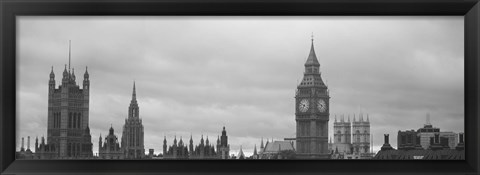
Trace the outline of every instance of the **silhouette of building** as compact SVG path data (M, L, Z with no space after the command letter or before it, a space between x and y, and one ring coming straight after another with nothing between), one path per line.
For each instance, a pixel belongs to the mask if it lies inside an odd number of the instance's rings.
M332 155L331 159L370 159L373 155L370 150L370 125L368 113L365 121L364 118L363 113L359 113L357 121L354 113L353 122L350 122L350 117L349 115L346 121L343 115L338 121L335 115L334 128L334 138L333 144L331 138L329 145L329 150Z
M112 126L109 130L109 133L105 138L102 145L102 137L100 134L99 141L99 155L98 157L102 159L122 159L124 158L124 154L118 141L118 137L114 134L114 130Z
M292 159L296 157L293 141L275 141L269 142L268 139L264 147L262 146L261 150L259 155L259 159ZM262 140L262 144L263 146L263 138ZM285 155L288 153L290 155Z
M228 159L229 157L230 145L228 143L228 137L224 126L222 131L222 135L221 135L219 140L217 137L217 149L218 157L222 159Z
M121 141L121 145L123 150L125 159L141 159L145 157L144 140L144 128L142 122L142 120L139 115L139 108L136 97L136 92L135 83L134 81L133 86L132 98L128 110L128 117L125 121L123 128L123 132Z
M419 128L417 131L417 134L420 138L420 143L423 148L427 150L430 145L430 138L434 137L436 135L434 134L439 134L440 137L449 139L448 140L448 145L451 149L455 149L458 140L457 139L457 134L453 132L449 131L441 131L440 128L434 127L433 126L430 122L430 115L431 114L427 113L426 118L426 123L423 128Z
M16 156L17 159L35 159L34 154L30 149L30 136L28 136L27 144L27 148L25 151L24 144L24 139L22 136L22 143L20 151L16 152L15 156Z
M230 146L228 143L228 137L226 133L225 127L223 127L222 136L218 136L216 145L210 143L208 136L205 141L202 134L200 142L198 145L194 145L193 142L192 135L189 141L189 145L185 144L181 137L178 143L175 135L173 143L170 147L167 143L166 137L164 137L163 146L163 158L166 159L229 159L229 154Z
M311 49L305 65L305 70L303 78L301 82L297 87L295 98L296 119L296 157L302 159L329 159L328 144L328 132L329 110L329 101L330 97L327 85L323 81L321 77L320 64L314 50L313 39L312 37Z
M52 68L48 85L48 104L47 139L47 144L43 136L40 145L38 143L38 138L36 138L35 149L35 157L41 159L61 159L84 158L93 158L92 145L89 125L89 92L90 82L87 67L84 74L83 87L82 89L77 83L74 68L70 68L71 53L69 48L69 59L68 70L66 64L63 72L62 83L56 89L55 75Z
M375 155L374 159L402 160L418 159L427 160L465 160L464 139L463 133L459 133L459 138L460 142L455 149L452 149L448 146L442 145L439 134L436 135L430 139L431 143L428 149L424 149L417 144L418 146L412 149L412 147L408 145L402 144L403 148L396 150L390 146L389 141L388 134L385 134L385 141L379 152ZM402 134L402 135L409 136L413 138L414 134L411 130ZM448 141L448 139L445 140Z

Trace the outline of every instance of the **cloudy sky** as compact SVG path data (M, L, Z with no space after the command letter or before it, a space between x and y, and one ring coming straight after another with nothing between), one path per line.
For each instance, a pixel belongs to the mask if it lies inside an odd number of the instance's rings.
M321 65L322 77L329 86L331 97L329 135L332 136L334 115L369 114L375 151L382 146L384 133L391 134L390 143L396 148L396 137L398 130L417 129L424 125L427 112L431 114L431 123L443 131L464 132L464 33L462 17L318 17L17 17L17 150L21 144L21 137L31 136L32 148L35 136L47 135L47 98L49 74L53 65L58 87L64 67L68 62L68 40L72 41L72 65L80 85L87 65L91 83L90 104L90 125L94 152L98 152L98 138L100 134L105 135L112 124L119 139L131 97L133 80L136 84L138 101L145 131L145 149L154 148L156 153L160 153L164 134L170 144L174 136L188 138L192 135L196 144L202 134L214 143L223 126L226 126L232 153L237 153L241 145L248 156L252 152L255 144L259 146L261 138L278 140L295 136L295 110L294 97L297 84L303 75L304 63L309 53L312 31L316 53Z

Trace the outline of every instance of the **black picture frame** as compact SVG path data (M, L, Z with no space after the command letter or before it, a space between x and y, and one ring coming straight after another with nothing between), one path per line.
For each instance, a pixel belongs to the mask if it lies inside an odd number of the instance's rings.
M477 0L274 0L142 0L138 1L130 0L110 0L104 1L80 0L0 0L1 29L0 90L0 170L1 174L21 174L36 173L41 174L64 173L87 174L93 173L124 174L185 174L189 173L202 174L235 174L239 173L246 174L258 173L263 174L349 174L353 173L364 174L378 173L383 174L478 174L480 166L479 121L479 85L480 31L480 5ZM388 161L370 160L257 160L173 160L169 161L139 160L15 160L15 142L16 122L15 118L16 100L16 59L16 24L15 17L21 15L117 15L121 16L156 15L193 15L212 16L216 15L249 16L256 16L275 15L281 16L334 15L359 15L363 16L386 15L421 15L436 16L449 15L464 16L465 28L465 135L466 160L444 161L402 161L392 160Z

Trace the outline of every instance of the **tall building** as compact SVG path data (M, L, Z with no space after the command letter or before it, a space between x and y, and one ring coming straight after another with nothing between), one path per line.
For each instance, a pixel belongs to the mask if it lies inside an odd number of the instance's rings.
M430 122L430 115L431 114L427 113L426 118L426 123L425 123L423 128L419 128L417 131L417 135L420 136L420 142L421 146L425 149L428 149L430 145L430 138L434 137L436 135L434 134L439 134L440 137L449 139L448 140L448 145L451 149L455 149L456 146L458 141L457 138L457 134L453 132L449 131L440 131L440 128L434 127L433 126Z
M349 115L347 121L343 115L338 121L335 115L334 125L333 144L331 141L329 144L329 149L330 153L335 154L331 158L340 159L369 159L373 156L370 150L370 124L368 114L365 121L363 113L358 114L359 119L357 121L355 114L354 114L352 123Z
M85 70L83 84L83 89L77 84L74 69L70 69L70 50L69 52L69 61L68 70L66 64L63 72L62 83L58 88L56 88L55 75L52 68L50 75L48 91L48 118L47 143L42 142L41 148L36 148L40 154L46 153L43 158L82 158L93 157L92 146L90 131L88 126L89 122L89 89L90 85L89 76L87 69Z
M125 159L140 159L145 157L144 140L144 128L142 123L142 119L140 119L139 114L139 108L136 97L135 81L133 85L133 90L132 97L130 105L128 109L128 117L125 121L121 142L121 144L124 154Z
M103 141L102 142L102 137L100 134L99 141L99 156L97 157L104 159L123 159L124 155L119 143L117 137L114 133L114 130L112 126L109 130L109 134L107 135Z
M340 153L348 153L348 154L352 153L351 148L352 148L351 139L351 125L350 118L349 116L346 122L345 119L343 115L342 115L339 121L335 115L334 126L333 136L334 135L333 141L334 139L332 146L330 147L330 151L335 150Z
M230 145L228 143L228 138L224 125L222 132L222 134L219 141L219 139L217 139L217 153L219 158L222 159L228 159L229 157Z
M366 120L364 120L363 115L364 114L360 113L358 121L356 120L354 115L352 126L352 132L353 130L352 137L352 143L354 151L354 152L359 153L369 153L370 147L370 124L368 114Z
M328 132L329 110L329 101L330 97L327 85L323 81L321 77L320 64L314 50L313 39L312 37L311 49L305 65L305 69L303 79L297 87L295 98L296 102L295 104L296 114L296 136L297 158L302 159L326 159L329 157L328 148Z
M229 154L230 146L228 143L228 137L226 134L225 126L224 128L223 126L222 135L217 138L216 149L214 144L211 144L207 136L205 141L202 134L199 145L194 145L192 137L190 137L189 145L185 144L182 139L177 143L176 135L171 146L168 147L166 137L164 138L163 145L163 158L166 159L229 159Z

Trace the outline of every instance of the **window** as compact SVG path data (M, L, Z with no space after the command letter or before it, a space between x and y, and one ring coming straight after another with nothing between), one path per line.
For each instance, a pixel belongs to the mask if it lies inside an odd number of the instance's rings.
M78 113L77 118L77 128L81 128L81 113Z
M77 114L75 113L73 113L73 128L76 128L76 122Z
M72 126L72 114L70 111L68 121L68 128L71 128Z

